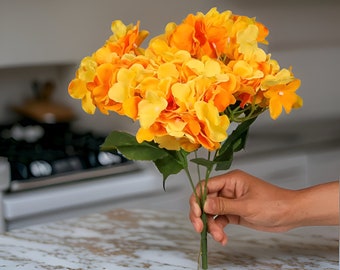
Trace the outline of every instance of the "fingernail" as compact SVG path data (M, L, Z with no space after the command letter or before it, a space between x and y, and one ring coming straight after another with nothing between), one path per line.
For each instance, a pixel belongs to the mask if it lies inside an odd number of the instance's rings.
M207 198L204 205L204 209L206 212L210 212L209 211L211 207L211 200Z

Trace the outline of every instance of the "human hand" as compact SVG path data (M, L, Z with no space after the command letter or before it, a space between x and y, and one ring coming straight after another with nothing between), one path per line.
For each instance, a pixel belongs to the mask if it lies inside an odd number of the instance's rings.
M294 227L295 225L291 216L292 205L296 191L284 189L271 184L244 172L239 170L235 170L225 174L209 179L207 187L208 191L206 201L204 206L204 210L208 217L208 230L214 239L224 245L227 243L227 236L224 231L224 227L229 224L236 224L259 230L271 232L277 232L286 231ZM203 228L201 217L202 212L197 202L194 193L190 198L190 211L189 216L194 228L197 232L201 232ZM200 195L200 187L198 186L196 190L198 195ZM203 180L200 184L204 185Z

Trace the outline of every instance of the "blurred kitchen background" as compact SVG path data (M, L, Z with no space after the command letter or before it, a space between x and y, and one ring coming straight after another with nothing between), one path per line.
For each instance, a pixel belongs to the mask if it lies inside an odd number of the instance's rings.
M150 30L150 38L162 32L167 22L173 21L179 23L188 13L205 12L215 6L220 11L228 9L235 13L255 17L270 29L268 49L283 67L293 66L293 73L303 81L298 93L305 99L303 108L272 122L267 113L259 118L252 128L246 150L236 156L233 167L243 169L273 183L290 188L299 188L340 178L340 90L339 86L340 66L340 2L336 0L289 0L283 1L261 0L256 1L236 0L139 0L55 0L0 0L0 158L0 220L0 231L8 230L46 221L75 216L116 207L160 209L187 211L190 187L184 175L173 176L168 179L166 193L162 188L162 178L151 164L129 162L119 155L98 152L98 147L107 133L114 129L134 132L137 126L128 119L114 114L106 116L99 113L88 115L82 111L79 100L72 100L67 93L67 87L81 59L99 48L111 34L110 25L113 20L120 19L127 24L141 20L141 28Z

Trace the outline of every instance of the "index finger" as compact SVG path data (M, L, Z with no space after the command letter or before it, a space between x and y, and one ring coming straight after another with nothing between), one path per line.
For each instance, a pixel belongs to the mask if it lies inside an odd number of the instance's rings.
M236 189L237 183L236 174L242 173L239 171L232 171L221 175L215 176L209 179L207 184L208 194L209 196L216 194L216 196L220 196L228 198L234 198ZM239 179L240 175L239 175L237 176Z

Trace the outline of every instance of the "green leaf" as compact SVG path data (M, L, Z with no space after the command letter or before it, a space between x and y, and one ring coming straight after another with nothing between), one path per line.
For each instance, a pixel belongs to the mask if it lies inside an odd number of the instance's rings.
M248 133L250 125L254 122L256 118L253 118L243 122L239 125L237 127L229 136L225 142L222 145L218 152L218 153L214 159L214 162L216 162L216 170L228 170L231 166L233 159L234 152L237 152L244 148L246 143Z
M214 160L216 164L215 170L228 170L232 164L234 151L232 145L229 145L231 146L222 153L218 153L220 154L216 156Z
M237 152L245 148L245 146L247 139L249 131L249 126L248 129L246 129L241 135L240 133L240 137L234 142L233 147L234 152Z
M122 153L125 157L131 160L148 160L153 161L160 172L163 176L163 186L165 190L165 182L169 175L179 173L180 171L188 166L187 161L187 156L189 153L183 150L177 151L173 151L161 148L155 143L151 142L146 142L138 143L134 136L125 132L117 131L112 131L106 138L104 142L101 146L101 150L112 150L116 149Z
M117 149L127 158L131 160L156 160L164 157L168 154L166 149L159 148L156 144L146 142L138 143L134 136L124 132L116 131L112 131L107 137L101 147L102 150L108 150Z
M164 157L168 154L163 150L165 149L157 148L152 147L154 146L146 145L132 145L130 146L119 146L118 149L125 157L131 160L142 160L147 161L145 160L152 161Z
M231 158L226 160L215 162L216 164L215 170L217 171L220 170L227 170L231 167L233 160L233 156L231 156Z
M245 121L238 125L236 129L230 134L225 142L224 142L219 151L219 153L223 153L224 151L228 151L228 148L232 146L238 139L244 137L244 142L240 145L242 145L242 148L238 150L240 150L244 147L246 138L247 136L248 130L250 126L256 119L256 117L250 119ZM237 148L236 148L237 150L239 149Z
M161 159L159 159L155 161L154 162L156 166L159 171L163 176L163 188L165 191L165 184L167 179L170 175L179 173L182 169L184 169L182 164L181 164L175 159L171 156L169 155Z
M191 159L191 163L192 162L198 165L206 167L208 170L212 170L213 166L217 163L215 161L211 161L204 158L194 158L196 159Z
M112 131L106 138L103 144L101 145L101 149L103 150L107 150L116 149L121 146L133 145L137 145L138 143L135 137L132 135L125 132L119 131Z
M163 158L154 161L155 164L158 169L163 176L163 188L165 191L165 183L168 177L172 174L176 174L187 167L188 165L187 160L187 156L189 153L183 150L177 151L166 150L167 152L167 156Z

